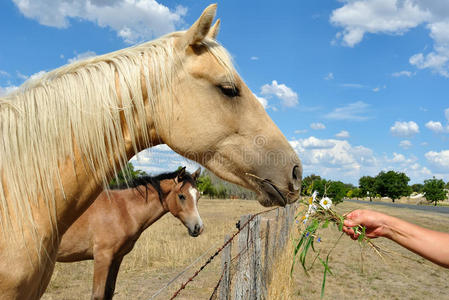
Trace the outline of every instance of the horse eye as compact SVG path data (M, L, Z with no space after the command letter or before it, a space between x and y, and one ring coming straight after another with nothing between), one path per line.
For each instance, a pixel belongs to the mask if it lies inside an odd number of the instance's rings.
M240 91L239 90L236 86L232 85L219 85L218 87L222 93L228 97L232 98L236 97L240 95Z
M178 194L179 199L183 201L185 200L185 195L182 194Z

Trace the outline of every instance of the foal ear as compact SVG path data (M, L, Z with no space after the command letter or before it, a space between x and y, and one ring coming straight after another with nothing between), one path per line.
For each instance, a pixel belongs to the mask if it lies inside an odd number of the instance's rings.
M217 20L210 30L209 31L207 35L207 37L212 39L216 40L216 38L219 32L220 28L220 23L221 23L220 19L217 19Z
M177 178L177 182L178 182L182 181L185 175L186 171L186 167L182 167L182 168L178 170L177 176L176 180Z
M193 178L195 182L196 182L199 177L201 173L201 167L199 167L192 175Z
M197 21L181 36L177 42L176 46L180 49L184 49L189 46L201 42L205 38L210 30L215 15L217 4L212 4L207 7Z

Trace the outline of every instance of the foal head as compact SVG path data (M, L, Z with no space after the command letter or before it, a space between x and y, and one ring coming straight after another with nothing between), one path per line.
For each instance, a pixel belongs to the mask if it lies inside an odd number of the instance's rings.
M200 168L192 174L186 172L185 167L178 171L176 176L172 179L161 182L161 187L164 191L166 196L163 200L165 207L186 226L190 235L196 237L202 233L203 229L203 223L197 208L198 201L200 194L196 186L196 181L200 174Z

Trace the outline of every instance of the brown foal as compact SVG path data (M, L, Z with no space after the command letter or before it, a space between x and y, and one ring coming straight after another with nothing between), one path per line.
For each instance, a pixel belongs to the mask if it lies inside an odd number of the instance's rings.
M94 202L67 231L62 238L57 257L57 262L71 262L94 259L94 271L92 299L112 299L114 293L116 280L123 257L131 251L142 232L168 212L178 218L188 229L189 234L194 237L198 236L203 230L203 224L197 209L197 204L200 194L196 187L196 181L200 173L200 169L191 175L183 168L176 172L163 174L154 177L146 176L134 180L128 184L129 188L118 190L110 190L102 192Z

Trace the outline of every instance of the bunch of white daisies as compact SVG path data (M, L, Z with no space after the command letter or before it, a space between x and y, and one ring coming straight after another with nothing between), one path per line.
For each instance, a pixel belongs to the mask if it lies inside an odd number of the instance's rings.
M319 200L317 199L318 193L317 191L314 191L312 195L308 200L309 204L307 213L303 216L303 221L304 225L308 221L309 217L314 215L317 211L319 209L329 210L332 206L332 201L329 197L325 196Z

